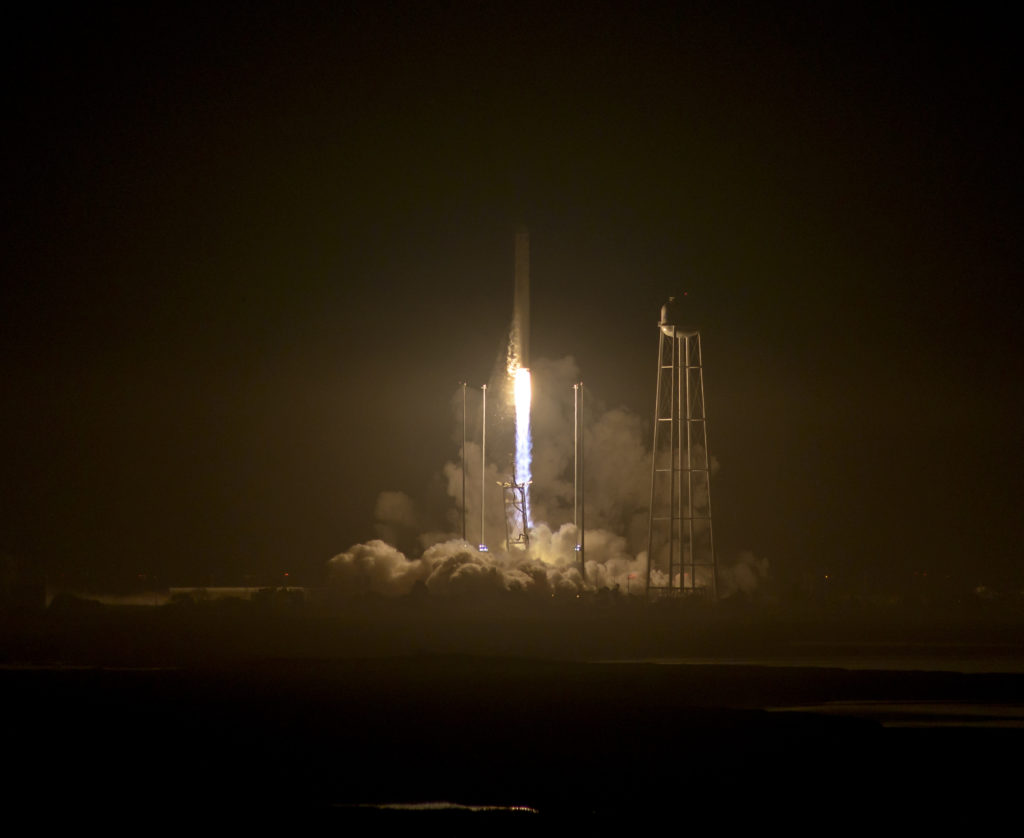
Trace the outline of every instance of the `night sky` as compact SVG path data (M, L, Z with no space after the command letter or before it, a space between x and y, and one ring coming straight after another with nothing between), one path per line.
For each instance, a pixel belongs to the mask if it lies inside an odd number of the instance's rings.
M286 572L314 582L331 556L374 536L374 501L383 489L429 499L443 463L459 455L452 404L458 381L485 382L502 351L512 311L514 229L524 223L531 234L533 357L575 357L594 402L652 417L659 305L682 290L703 337L710 446L721 467L712 484L716 541L723 556L752 549L780 580L825 573L855 580L902 578L916 570L992 585L1021 584L1022 505L1021 382L1021 92L1016 28L998 6L912 12L815 3L764 10L735 4L565 4L223 4L122 9L49 7L8 18L4 31L3 249L0 319L0 549L46 569L105 577L148 573L179 584Z

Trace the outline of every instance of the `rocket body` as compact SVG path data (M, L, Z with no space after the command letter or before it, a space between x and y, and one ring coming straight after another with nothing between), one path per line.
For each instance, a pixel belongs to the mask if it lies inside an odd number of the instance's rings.
M513 340L518 356L518 363L521 368L530 369L530 320L529 233L523 226L517 230L515 241L515 278Z

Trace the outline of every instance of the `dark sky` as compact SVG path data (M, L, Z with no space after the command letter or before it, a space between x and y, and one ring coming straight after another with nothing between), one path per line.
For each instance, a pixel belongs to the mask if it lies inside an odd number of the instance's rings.
M575 355L594 398L651 417L658 306L685 289L703 334L711 448L722 466L713 486L717 542L726 553L749 547L783 576L811 568L858 576L926 569L992 580L1021 571L1022 442L1020 76L1014 25L1000 10L897 11L814 3L754 11L759 4L569 4L240 4L34 11L8 20L4 34L5 116L0 360L2 364L0 549L55 567L104 573L152 572L172 581L239 572L317 574L331 555L372 536L374 499L384 488L425 495L442 463L457 456L449 402L460 378L479 384L490 373L511 316L513 233L519 222L532 232L533 356Z

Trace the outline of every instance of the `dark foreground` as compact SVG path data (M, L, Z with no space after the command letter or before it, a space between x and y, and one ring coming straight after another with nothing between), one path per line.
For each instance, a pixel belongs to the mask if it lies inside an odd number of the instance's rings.
M953 716L959 702L996 706L1020 702L1024 676L742 666L573 663L489 657L421 655L381 659L269 660L168 669L12 668L0 670L5 716L8 808L68 817L158 817L216 810L225 815L335 820L509 820L527 825L534 819L613 817L652 823L664 817L679 825L845 831L850 827L984 825L1014 812L1024 730L970 726L894 728L844 712L773 712L766 709L844 700L941 701ZM368 805L424 801L527 807L537 813L413 812L364 808Z
M155 824L216 812L232 820L456 822L529 824L539 819L618 820L692 828L822 831L991 825L1015 814L1024 739L1024 645L1019 619L881 619L876 615L775 615L691 609L493 607L383 602L333 613L258 611L235 604L193 609L103 609L80 603L0 622L0 693L4 707L5 806L53 821ZM427 803L504 807L497 811L380 809L380 805ZM686 659L686 664L641 663L646 659Z

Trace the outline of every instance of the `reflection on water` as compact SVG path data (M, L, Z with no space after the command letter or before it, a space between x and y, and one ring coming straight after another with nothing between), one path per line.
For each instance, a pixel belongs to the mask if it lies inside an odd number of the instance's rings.
M471 805L461 804L448 801L432 801L432 802L336 805L336 809L373 812L386 812L435 813L448 814L461 813L491 815L497 814L528 815L539 814L538 810L529 806Z
M706 665L827 668L863 671L868 670L918 672L954 672L968 674L1003 673L1010 674L1024 674L1024 650L1019 646L974 646L966 644L859 643L839 644L794 643L787 654L767 654L755 657L709 656L667 657L635 659L631 662L671 665Z
M1024 704L986 703L951 701L879 701L837 701L814 705L768 708L772 712L798 712L869 719L889 728L963 728L1024 729Z

